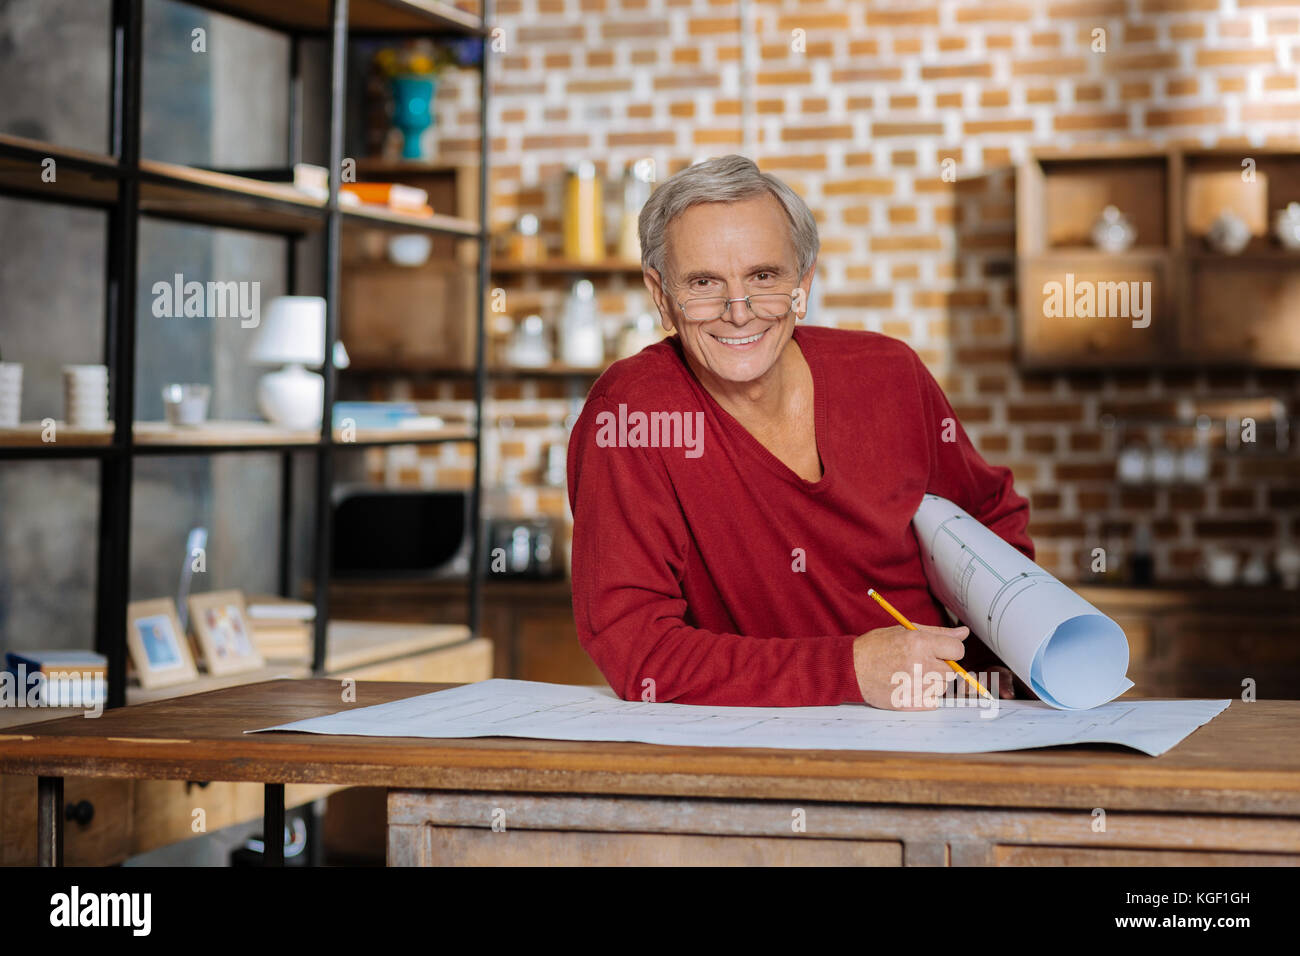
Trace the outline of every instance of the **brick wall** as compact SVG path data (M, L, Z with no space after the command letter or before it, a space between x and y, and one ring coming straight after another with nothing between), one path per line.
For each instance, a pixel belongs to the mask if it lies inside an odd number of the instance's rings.
M492 96L492 224L504 230L524 211L539 214L545 232L558 237L558 185L565 164L587 157L612 177L633 160L649 155L668 173L704 156L742 150L791 183L812 206L822 230L819 321L898 336L916 348L945 387L970 434L989 461L1014 468L1018 489L1030 497L1041 563L1069 581L1089 577L1085 559L1094 546L1124 552L1137 524L1149 522L1156 539L1157 576L1165 581L1192 578L1207 542L1269 556L1278 543L1300 539L1300 455L1218 449L1210 482L1197 487L1120 487L1114 479L1118 435L1098 424L1102 413L1141 412L1191 399L1276 396L1300 415L1300 375L1287 372L1024 373L1014 363L1014 167L1033 147L1137 139L1154 143L1251 144L1300 139L1300 5L1243 0L1099 0L1095 2L757 2L750 5L704 0L498 0L495 14L507 47L496 63ZM463 79L446 83L438 104L443 150L450 158L476 149L475 89ZM642 292L607 286L601 303L620 317L644 308ZM555 308L556 290L518 295L511 309ZM1127 435L1185 443L1186 432ZM957 181L942 181L941 163L955 160ZM1106 52L1091 50L1095 29L1105 30Z

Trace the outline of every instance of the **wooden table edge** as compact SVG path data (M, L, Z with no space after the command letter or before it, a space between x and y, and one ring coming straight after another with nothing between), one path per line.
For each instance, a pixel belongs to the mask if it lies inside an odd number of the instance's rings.
M328 784L414 789L729 799L758 799L952 806L1095 807L1170 812L1300 815L1300 771L1161 767L1155 759L1118 746L1094 745L974 755L860 751L807 751L489 738L450 739L346 737L277 732L230 737L118 737L40 734L41 726L79 718L63 718L8 728L0 736L0 774L157 779L205 779L236 782ZM228 695L278 683L299 685L318 681L336 689L339 682L327 679L267 681L135 706L129 709L190 705L212 695ZM460 684L404 684L390 686L388 700L440 691ZM1045 764L1023 758L1039 752L1098 758L1084 765ZM200 744L209 752L200 758L175 752L187 744ZM386 740L418 741L399 748L377 742ZM288 722L257 719L253 727Z

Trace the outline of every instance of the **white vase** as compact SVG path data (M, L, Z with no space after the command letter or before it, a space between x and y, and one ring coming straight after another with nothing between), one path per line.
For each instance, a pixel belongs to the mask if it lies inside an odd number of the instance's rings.
M1207 241L1214 250L1227 255L1236 255L1243 251L1250 242L1251 234L1249 225L1240 217L1231 211L1225 211L1219 215L1212 224L1206 237Z
M1300 202L1290 202L1285 208L1276 212L1274 220L1274 230L1277 238L1284 248L1293 251L1300 250Z
M22 363L0 362L0 427L10 427L17 426L20 420L21 390L23 368Z
M280 371L269 373L260 380L258 388L258 398L259 408L264 416L275 425L291 429L319 428L322 422L324 381L321 375L307 370L301 364L290 364Z
M1136 239L1136 229L1115 205L1107 205L1094 223L1091 233L1091 237L1095 245L1104 252L1115 254L1121 253L1129 248Z

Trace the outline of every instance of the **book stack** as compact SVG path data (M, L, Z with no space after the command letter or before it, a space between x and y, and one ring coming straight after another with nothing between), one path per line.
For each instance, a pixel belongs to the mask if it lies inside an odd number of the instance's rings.
M250 599L247 605L247 616L253 639L262 657L269 663L301 663L310 662L312 655L313 625L316 610L311 603L274 596L257 596Z
M334 403L334 428L342 428L349 422L358 429L413 428L437 428L445 426L445 420L437 416L423 415L416 403L395 401L341 401Z
M427 190L395 183L346 183L340 184L340 202L347 205L364 204L385 206L396 211L417 215L432 216L434 211L428 202L428 194Z
M14 698L4 702L10 706L77 707L101 707L106 700L107 658L93 651L75 650L32 650L6 652L7 693L1 696Z

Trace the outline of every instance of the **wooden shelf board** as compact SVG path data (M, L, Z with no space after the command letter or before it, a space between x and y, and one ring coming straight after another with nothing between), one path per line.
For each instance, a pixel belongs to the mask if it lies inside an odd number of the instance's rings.
M1098 261L1113 260L1117 262L1130 261L1137 259L1156 260L1166 259L1173 255L1172 251L1163 247L1145 246L1135 246L1121 253L1113 253L1086 246L1059 246L1047 248L1037 252L1032 252L1019 258L1030 260L1043 260L1072 259L1094 263Z
M209 421L197 426L179 427L163 422L137 422L134 431L135 442L140 445L166 445L209 446L242 445L247 446L293 444L314 445L321 439L317 429L289 429L258 421ZM394 443L437 440L474 439L473 428L461 425L447 425L438 427L357 428L354 443ZM345 446L342 429L336 428L334 432L335 443Z
M476 171L477 167L466 164L446 163L431 163L412 160L390 160L379 157L363 157L356 160L356 170L369 176L383 177L418 176L439 176L454 175L466 169Z
M132 436L136 445L147 447L182 446L186 447L263 446L296 445L311 446L319 443L320 433L314 429L289 429L258 421L228 421L212 420L196 426L173 426L163 421L143 421L135 423ZM0 428L0 447L26 447L106 446L112 443L113 423L99 428L75 428L62 423L56 424L56 442L42 442L43 425L39 422L26 422L14 427ZM451 424L438 427L357 428L354 442L344 442L342 429L335 428L334 441L340 445L376 443L397 444L412 442L474 440L474 428L463 424Z
M159 179L217 190L233 194L274 200L302 206L311 209L323 209L324 201L287 183L271 181L149 159L142 159L139 164L141 171Z
M413 215L374 204L364 204L357 206L342 206L344 222L355 227L400 228L405 230L424 231L474 238L478 236L480 231L477 223L463 218L436 213L430 216Z
M600 274L604 275L625 274L642 274L641 262L628 260L605 260L589 263L570 260L549 260L537 263L519 263L506 260L494 259L490 264L490 271L494 274Z
M1234 159L1238 165L1241 159L1248 156L1281 156L1294 159L1300 158L1300 140L1279 140L1261 146L1239 144L1235 145L1230 144L1207 147L1190 147L1182 150L1183 155L1191 162L1201 158L1222 159Z
M274 182L144 158L139 165L144 178L141 185L140 208L145 213L215 225L303 232L320 229L324 221L326 202L286 183Z
M13 427L0 427L0 446L15 447L52 447L72 445L81 446L105 446L111 443L113 434L113 426L111 422L105 426L96 428L74 427L61 422L56 423L55 442L42 442L44 426L39 422L25 422Z
M333 674L379 662L394 660L467 641L473 636L465 625L437 625L379 622L332 620L327 625L326 672ZM127 704L146 703L279 678L302 679L310 676L309 661L296 662L280 661L246 672L218 676L203 674L195 681L149 690L129 685L127 692ZM69 711L61 709L51 716L65 716Z
M1031 159L1038 162L1055 163L1087 162L1095 160L1164 160L1174 153L1172 149L1146 142L1129 140L1080 144L1064 147L1048 147L1032 150Z
M335 429L335 442L345 447L349 444L400 444L418 441L472 441L475 437L474 429L466 425L447 425L440 427L402 427L357 429L354 442L342 442L341 429Z
M589 376L596 379L608 368L608 364L596 367L578 366L559 364L553 364L543 367L495 366L488 369L489 376L518 378L534 376L543 377L578 377Z
M1218 264L1249 263L1276 263L1280 264L1293 263L1300 265L1300 250L1270 249L1262 248L1255 251L1248 250L1238 254L1229 254L1216 252L1208 250L1188 252L1188 258L1197 262L1208 262Z
M319 430L311 429L289 429L279 427L267 422L210 420L196 426L173 426L166 422L142 421L135 423L133 433L135 444L146 446L169 445L184 445L188 446L314 444L320 440Z
M388 358L359 359L353 355L348 371L355 374L415 374L456 378L470 378L476 373L472 367L449 366L415 360ZM608 368L608 364L597 367L574 366L556 364L538 368L506 366L492 366L487 369L489 378L521 378L536 377L543 378L586 377L597 378Z
M331 620L327 627L328 642L325 670L332 674L349 669L419 653L469 640L472 636L469 628L463 625L448 625L339 620Z
M59 146L48 142L0 133L0 184L38 197L49 195L57 199L81 200L107 204L116 200L119 168L115 158L108 155ZM42 181L43 162L47 157L54 160L54 182Z
M383 31L387 30L410 31L451 30L468 33L480 33L484 30L481 18L438 0L351 0L349 7L349 26L350 30ZM330 25L330 0L188 0L195 6L283 29L324 30Z
M211 225L279 232L310 232L324 227L327 202L289 184L144 158L138 163L141 175L140 210L144 214ZM0 184L37 197L44 195L107 204L115 200L120 169L113 157L0 134ZM382 206L341 207L345 225L418 231L476 238L480 232L477 222L449 215L418 216L400 212ZM56 182L41 182L42 159L55 158Z

